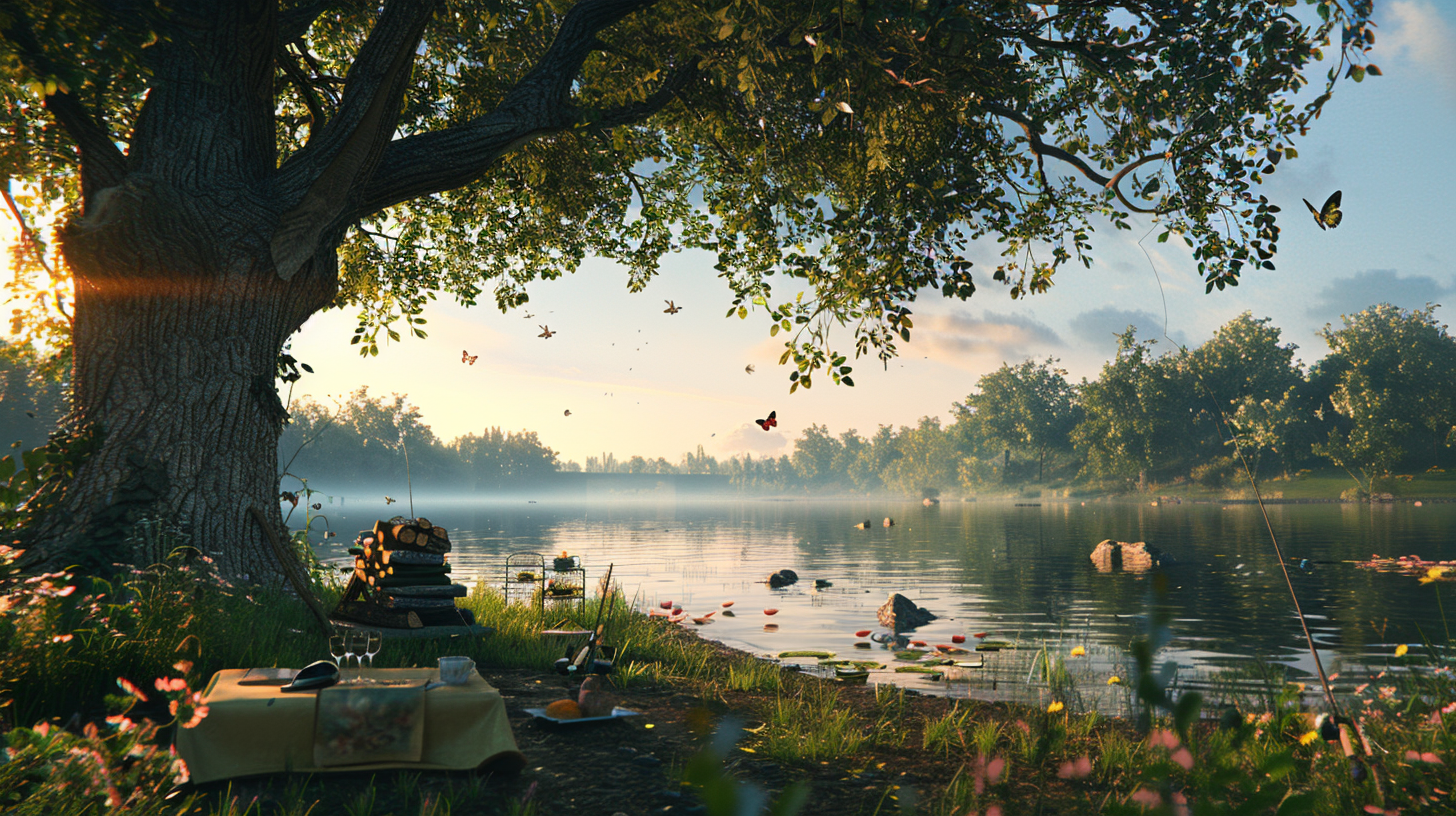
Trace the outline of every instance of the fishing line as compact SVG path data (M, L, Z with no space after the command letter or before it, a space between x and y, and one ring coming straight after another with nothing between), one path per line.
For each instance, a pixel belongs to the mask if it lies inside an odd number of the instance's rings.
M1198 382L1216 411L1219 421L1231 442L1251 487L1276 555L1310 653L1313 658L1332 720L1338 726L1353 725L1367 757L1373 753L1360 725L1344 717L1335 698L1320 657L1314 643L1289 573L1287 564L1270 519L1255 477L1232 426L1224 412L1221 404L1215 397L1196 366L1190 366ZM1168 333L1168 318L1166 298L1156 266L1142 242L1154 230L1155 225L1136 243L1149 262L1163 300L1165 320L1163 330L1163 337L1185 354L1189 352L1186 347L1171 338ZM1347 757L1353 759L1353 751L1342 730L1341 738ZM1380 788L1379 779L1375 777L1377 792Z
M1326 674L1309 630L1289 574L1287 566L1256 480L1232 426L1228 421L1221 404L1204 381L1200 372L1196 366L1191 366L1195 377L1215 410L1250 484L1275 551L1280 561L1281 569L1310 652L1313 657L1326 699L1332 711L1338 713L1338 708ZM1137 244L1149 261L1163 301L1165 321L1163 331L1163 337L1185 354L1189 353L1186 347L1171 338L1168 333L1168 316L1166 298L1156 267L1142 242L1152 232L1153 226Z

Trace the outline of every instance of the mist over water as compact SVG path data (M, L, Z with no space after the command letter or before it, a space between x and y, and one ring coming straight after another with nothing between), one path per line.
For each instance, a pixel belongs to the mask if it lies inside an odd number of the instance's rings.
M503 586L507 554L537 551L547 560L563 551L580 557L591 587L614 564L613 579L640 610L671 600L695 616L719 610L698 634L765 657L787 650L814 649L896 665L885 648L854 649L855 630L880 629L874 612L895 591L941 617L911 636L935 644L978 632L1020 645L1018 651L986 654L987 668L1000 670L1001 683L946 684L888 671L874 678L945 694L998 698L1026 697L1033 653L1043 645L1064 656L1075 643L1087 646L1088 657L1067 660L1088 685L1128 671L1127 646L1143 630L1152 595L1150 575L1097 573L1088 556L1100 540L1145 541L1171 556L1165 605L1173 620L1174 641L1159 658L1176 660L1188 678L1268 662L1286 665L1296 680L1315 671L1262 519L1254 505L1043 502L1036 504L948 502L935 507L901 501L748 500L587 502L558 500L448 501L416 493L414 511L451 531L453 577L458 583ZM1327 672L1343 671L1341 686L1360 683L1365 664L1379 671L1397 643L1446 640L1434 585L1421 586L1412 578L1357 569L1350 561L1412 553L1431 560L1455 558L1456 505L1271 505L1270 520L1291 565L1291 576ZM355 500L329 508L329 523L338 536L319 546L319 555L344 562L355 533L382 519L410 512L404 498L393 504ZM800 581L786 588L771 589L762 581L783 567L797 571ZM723 601L734 601L732 618L723 614ZM816 590L815 578L833 583Z

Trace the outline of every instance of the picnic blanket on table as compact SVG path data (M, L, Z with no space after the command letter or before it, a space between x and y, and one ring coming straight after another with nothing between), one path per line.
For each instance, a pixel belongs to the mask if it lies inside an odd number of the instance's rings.
M390 685L363 688L363 706L349 704L356 687L335 685L320 692L283 692L274 685L238 685L246 669L222 670L213 676L203 696L210 713L193 729L177 729L176 748L195 783L267 773L345 771L402 768L426 770L469 770L499 759L525 763L511 732L505 706L499 692L477 673L465 684L424 689L424 683L437 677L436 669L367 669L364 674ZM353 717L364 726L357 740L342 739L335 720L338 716ZM400 685L400 681L419 681L415 684ZM321 713L331 720L320 723Z

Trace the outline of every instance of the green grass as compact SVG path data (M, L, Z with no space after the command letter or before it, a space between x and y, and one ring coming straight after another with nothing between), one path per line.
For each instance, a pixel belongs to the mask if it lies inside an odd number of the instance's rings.
M1298 690L1256 667L1258 685L1215 677L1204 715L1216 718L1225 705L1237 705L1244 716L1179 729L1166 715L1154 718L1151 733L1138 733L1129 720L1078 712L1079 702L1109 689L1070 653L1071 643L1021 649L1013 668L1020 684L1045 690L1067 708L956 703L935 716L915 716L904 688L877 685L872 697L744 655L729 656L681 628L634 613L620 599L606 610L611 642L620 646L612 681L625 688L658 686L723 701L731 691L757 694L745 715L762 723L743 743L742 752L796 769L828 764L861 769L879 752L914 754L961 769L919 801L918 812L939 816L1017 805L1032 792L1066 812L1142 813L1138 801L1179 791L1211 812L1355 813L1369 804L1412 812L1450 808L1456 784L1456 681L1445 653L1431 645L1391 659L1391 672L1343 703L1383 750L1377 758L1382 787L1352 781L1338 747L1305 738L1309 728ZM286 596L218 586L203 562L155 567L109 583L52 577L28 581L9 570L8 554L0 553L0 691L15 727L4 736L11 754L0 766L0 811L68 816L100 812L118 795L133 813L270 814L533 813L533 802L503 801L480 783L423 786L413 774L348 788L307 777L289 780L280 802L268 806L228 794L163 801L173 777L169 755L152 749L149 727L122 731L120 718L81 733L57 726L77 711L120 713L131 700L115 683L120 675L149 692L156 677L182 677L188 688L166 694L189 716L188 695L217 669L254 665L302 665L326 653L326 639L301 605ZM560 648L542 640L540 614L525 604L507 605L495 591L479 589L460 603L497 630L486 638L461 638L446 647L485 666L549 670ZM441 649L439 641L391 641L379 656L379 666L430 666ZM595 620L599 601L571 611L571 623L585 628ZM908 798L890 786L884 809ZM1127 675L1119 695L1145 679ZM338 588L320 587L328 605Z

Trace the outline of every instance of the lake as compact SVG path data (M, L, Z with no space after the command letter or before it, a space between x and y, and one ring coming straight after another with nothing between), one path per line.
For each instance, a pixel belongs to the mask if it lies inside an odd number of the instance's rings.
M591 586L614 564L613 577L640 611L670 600L694 615L720 610L698 634L767 658L787 650L829 650L844 658L879 660L888 667L871 678L945 695L1040 702L1051 698L1041 673L1041 650L1063 658L1076 681L1078 704L1110 712L1127 710L1129 691L1106 680L1130 674L1130 640L1144 632L1154 584L1149 575L1096 572L1088 556L1100 540L1147 541L1177 561L1164 569L1174 639L1159 659L1177 661L1179 683L1217 697L1222 689L1250 690L1280 678L1312 681L1314 669L1262 517L1255 505L1106 502L947 502L934 507L895 501L752 500L687 503L424 502L415 502L416 512L451 530L455 581L502 586L507 554L523 551L580 556ZM1357 569L1351 562L1374 554L1456 559L1456 504L1277 504L1267 508L1325 669L1339 674L1336 691L1347 691L1385 667L1396 644L1447 640L1434 584L1422 586L1413 578ZM949 683L889 670L900 665L886 647L854 648L856 630L879 629L875 610L896 591L941 617L913 635L934 645L985 631L987 639L1012 642L1016 649L984 653L985 669L954 672ZM409 509L405 502L374 506L356 499L345 518L329 507L336 537L319 555L344 562L355 531ZM798 572L798 584L775 590L762 582L782 567ZM1087 657L1070 657L1073 645L1085 646ZM729 618L720 604L734 601ZM815 578L833 583L816 590Z

